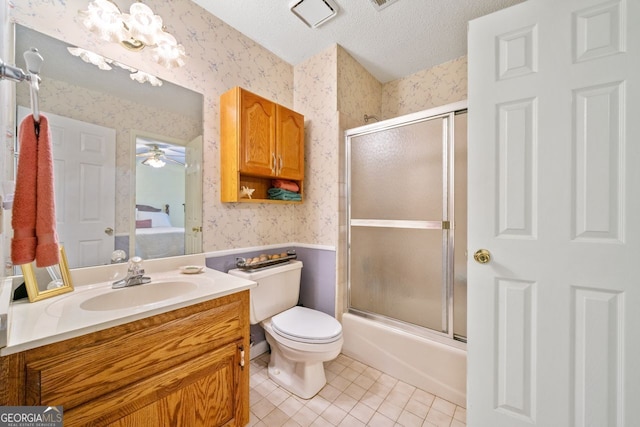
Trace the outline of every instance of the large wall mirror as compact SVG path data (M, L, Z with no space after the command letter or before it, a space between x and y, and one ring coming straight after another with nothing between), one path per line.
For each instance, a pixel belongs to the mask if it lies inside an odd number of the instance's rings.
M144 259L201 252L202 183L201 172L203 95L165 81L159 86L135 81L141 74L125 65L107 61L101 69L70 53L71 45L20 25L16 25L16 66L26 68L21 53L35 46L44 57L41 78L39 102L40 111L48 117L53 141L57 228L60 242L65 247L70 268L109 264L113 250L122 249L131 257L138 252ZM17 123L30 112L29 85L16 85ZM136 241L139 235L144 235L146 249L165 245L166 239L179 242L171 252L142 250Z

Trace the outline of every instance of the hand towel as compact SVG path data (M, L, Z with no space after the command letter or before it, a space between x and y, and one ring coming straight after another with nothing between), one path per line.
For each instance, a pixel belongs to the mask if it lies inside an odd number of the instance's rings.
M18 265L30 263L35 259L36 247L37 243L35 234L36 220L36 190L37 168L37 138L35 134L35 123L32 115L28 115L21 123L19 128L18 139L20 146L16 178L12 219L13 237L11 243L11 257L13 265Z
M290 191L294 192L298 192L299 188L298 184L293 181L277 179L271 181L274 188L279 188Z
M39 133L36 133L36 124L32 115L28 115L20 124L19 133L20 152L17 171L12 222L14 233L12 241L12 264L19 265L29 263L35 260L38 267L44 267L59 264L59 249L55 227L55 213L53 171L53 158L50 132L47 118L41 115L39 125Z
M40 114L38 141L37 187L37 192L36 205L37 203L36 234L37 243L36 250L36 264L39 268L59 264L59 247L56 229L55 200L54 189L53 149L50 130L48 124L48 119Z

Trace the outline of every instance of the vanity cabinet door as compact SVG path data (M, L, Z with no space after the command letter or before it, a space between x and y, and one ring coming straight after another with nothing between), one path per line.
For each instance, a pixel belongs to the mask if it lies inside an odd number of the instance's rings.
M131 401L126 409L135 408L134 412L128 412L121 418L105 425L112 427L139 426L146 425L160 426L164 425L212 427L226 425L244 425L242 420L235 418L240 412L237 403L241 401L238 387L239 379L237 374L239 363L237 345L231 344L212 353L177 366L172 371L171 375L166 378L155 378L148 384L133 387L129 390L124 390L119 393L121 399ZM149 398L141 393L154 394L156 389L164 392L148 404ZM79 409L86 412L86 407ZM103 424L98 419L97 424Z
M277 105L277 127L276 131L277 139L277 151L276 155L277 163L277 176L281 178L292 180L304 180L304 117L300 114L281 105Z
M276 171L276 104L247 91L240 91L240 129L241 141L239 149L240 161L239 172L261 176L274 176Z

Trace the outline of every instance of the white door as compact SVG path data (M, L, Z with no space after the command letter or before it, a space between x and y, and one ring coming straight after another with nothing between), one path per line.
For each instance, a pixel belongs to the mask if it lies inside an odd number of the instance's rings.
M640 0L531 0L469 23L469 133L468 394L467 423L470 427L567 426L640 426L640 148ZM473 254L480 249L488 250L492 259L484 264L474 261Z
M203 141L202 136L198 136L186 145L186 151L185 206L185 254L192 254L202 252L202 155L203 149L202 145Z
M108 264L114 247L115 197L115 130L49 113L43 111L49 122L53 147L56 214L56 226L60 244L64 245L70 268ZM18 115L20 123L31 110L19 106Z

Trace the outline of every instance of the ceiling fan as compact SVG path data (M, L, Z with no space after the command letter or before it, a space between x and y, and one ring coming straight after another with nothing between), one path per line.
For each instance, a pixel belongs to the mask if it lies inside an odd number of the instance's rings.
M176 157L184 160L184 150L179 147L174 147L167 144L162 144L167 146L160 149L160 144L146 144L138 146L136 157L146 158L141 163L144 165L156 168L160 168L165 166L167 161L183 166L186 164L176 159ZM170 150L175 151L177 154L166 154ZM141 146L144 151L139 151Z

